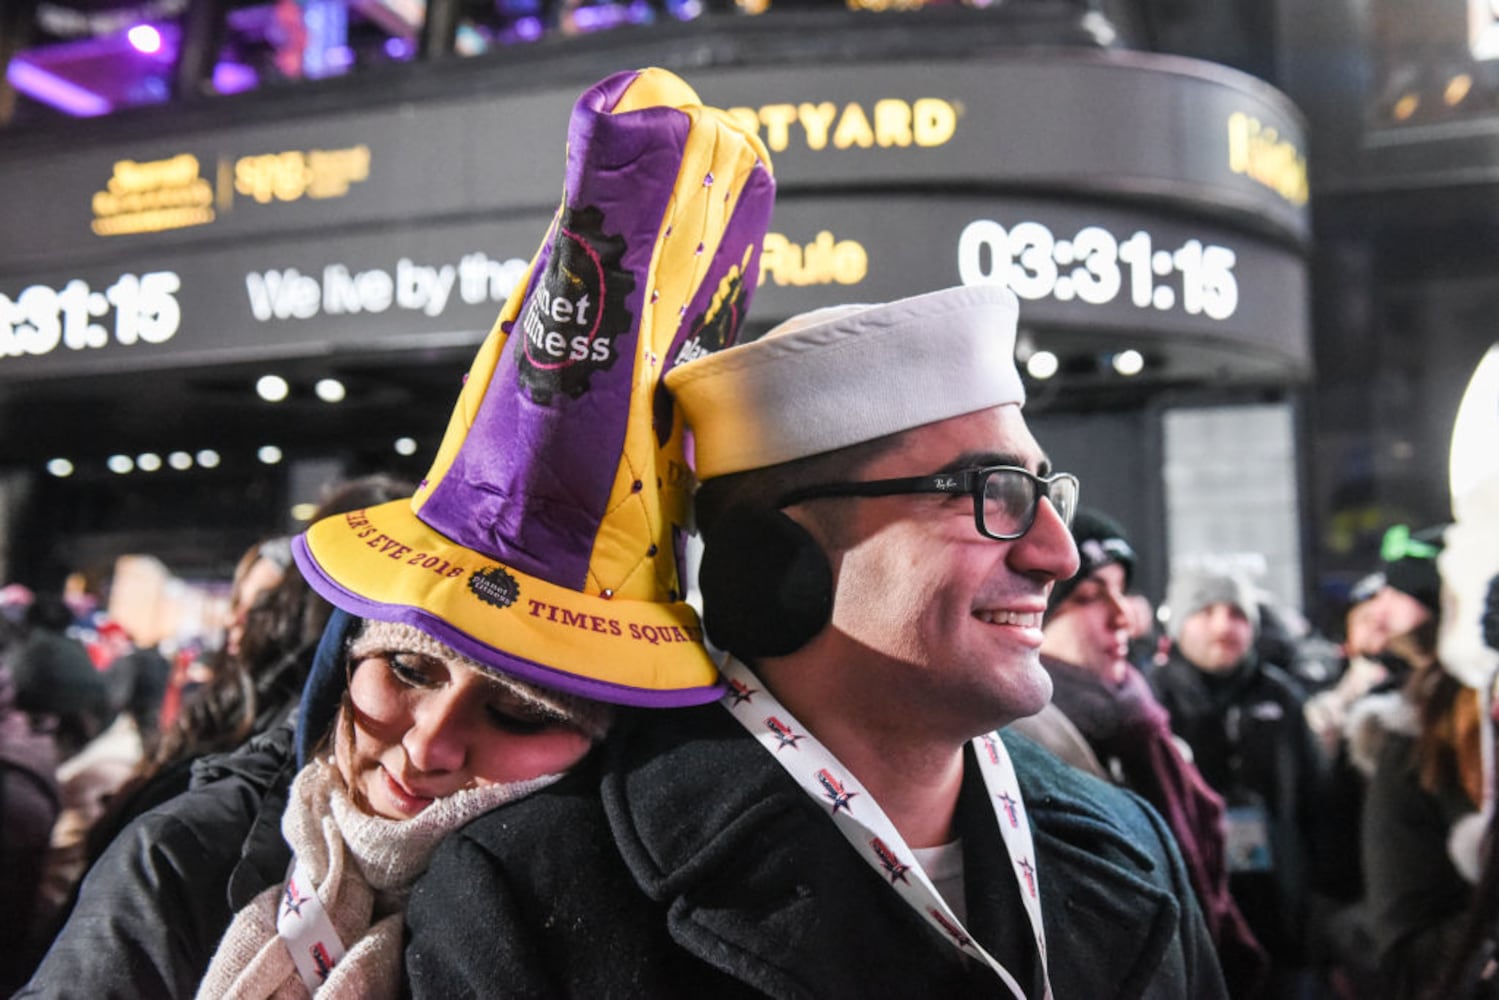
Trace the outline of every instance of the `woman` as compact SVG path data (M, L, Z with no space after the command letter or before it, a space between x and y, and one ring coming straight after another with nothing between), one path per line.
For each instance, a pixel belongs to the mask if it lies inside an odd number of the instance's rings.
M126 828L89 874L73 915L21 996L205 997L307 995L292 952L277 932L278 901L314 890L324 902L334 934L316 941L329 958L328 995L391 996L399 985L400 912L406 890L443 834L476 814L547 784L577 762L607 727L609 706L504 678L413 627L334 614L320 646L303 711L302 754L314 752L298 772L292 725L283 725L232 754L208 759L195 788Z
M763 144L727 113L702 106L688 85L664 70L614 74L583 94L573 111L563 202L540 252L474 360L435 462L413 496L322 519L293 541L293 557L306 584L336 607L315 656L295 729L280 726L238 752L199 763L193 790L142 816L123 831L88 876L73 916L22 996L391 996L399 987L401 919L406 893L441 836L469 818L544 785L578 762L607 727L612 703L671 708L714 701L724 689L678 577L676 541L689 504L682 422L658 384L670 364L734 342L747 305L774 189ZM587 365L554 329L533 340L530 330L564 322L581 328Z

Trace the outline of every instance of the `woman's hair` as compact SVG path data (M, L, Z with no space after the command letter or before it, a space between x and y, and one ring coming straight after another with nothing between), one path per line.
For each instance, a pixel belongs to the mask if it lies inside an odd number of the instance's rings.
M1450 781L1457 781L1475 805L1482 801L1483 779L1479 734L1481 714L1468 688L1433 658L1414 668L1404 687L1404 694L1414 707L1419 725L1414 747L1414 757L1418 780L1422 789L1431 794Z

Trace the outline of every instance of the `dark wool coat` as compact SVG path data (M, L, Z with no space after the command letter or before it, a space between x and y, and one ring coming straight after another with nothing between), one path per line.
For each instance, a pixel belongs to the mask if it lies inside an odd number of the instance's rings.
M256 739L237 752L205 758L194 766L194 788L129 824L85 877L73 912L33 977L16 997L83 998L191 998L234 914L260 892L283 879L292 854L281 836L280 823L296 764L289 724Z
M836 998L1009 996L995 975L956 953L853 851L824 812L719 705L711 705L623 721L593 760L550 788L475 820L444 842L408 904L407 976L416 997L771 997ZM1006 735L1032 821L1055 997L1072 1000L1138 997L1207 1000L1225 995L1223 983L1182 862L1159 815L1134 795L1077 772L1028 741ZM1038 997L1033 945L1013 875L980 781L966 781L957 824L963 836L969 931Z

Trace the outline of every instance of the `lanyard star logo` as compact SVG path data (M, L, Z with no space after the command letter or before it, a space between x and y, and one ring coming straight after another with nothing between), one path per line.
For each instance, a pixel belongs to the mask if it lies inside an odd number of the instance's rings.
M860 793L847 791L839 779L826 769L821 769L815 773L816 780L822 788L825 795L832 804L832 813L836 815L840 809L846 810L852 813L851 804L851 799Z
M301 916L301 910L307 901L308 897L297 893L295 882L289 879L285 889L283 915L292 915Z
M777 751L789 746L793 749L799 749L797 742L806 737L802 734L796 733L788 726L775 716L770 716L765 720L765 724L777 738Z

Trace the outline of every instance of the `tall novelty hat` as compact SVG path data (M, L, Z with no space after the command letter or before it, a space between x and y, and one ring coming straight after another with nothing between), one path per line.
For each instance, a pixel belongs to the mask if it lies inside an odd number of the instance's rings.
M498 672L584 697L625 704L671 706L711 702L722 690L693 610L682 598L676 543L687 518L692 478L684 461L682 417L660 382L675 365L733 344L758 278L759 256L775 195L769 157L758 137L719 109L703 107L691 87L662 69L613 74L584 93L571 112L563 200L524 281L510 297L472 364L435 461L413 497L318 521L294 542L295 559L312 588L336 606L358 616L413 625Z

